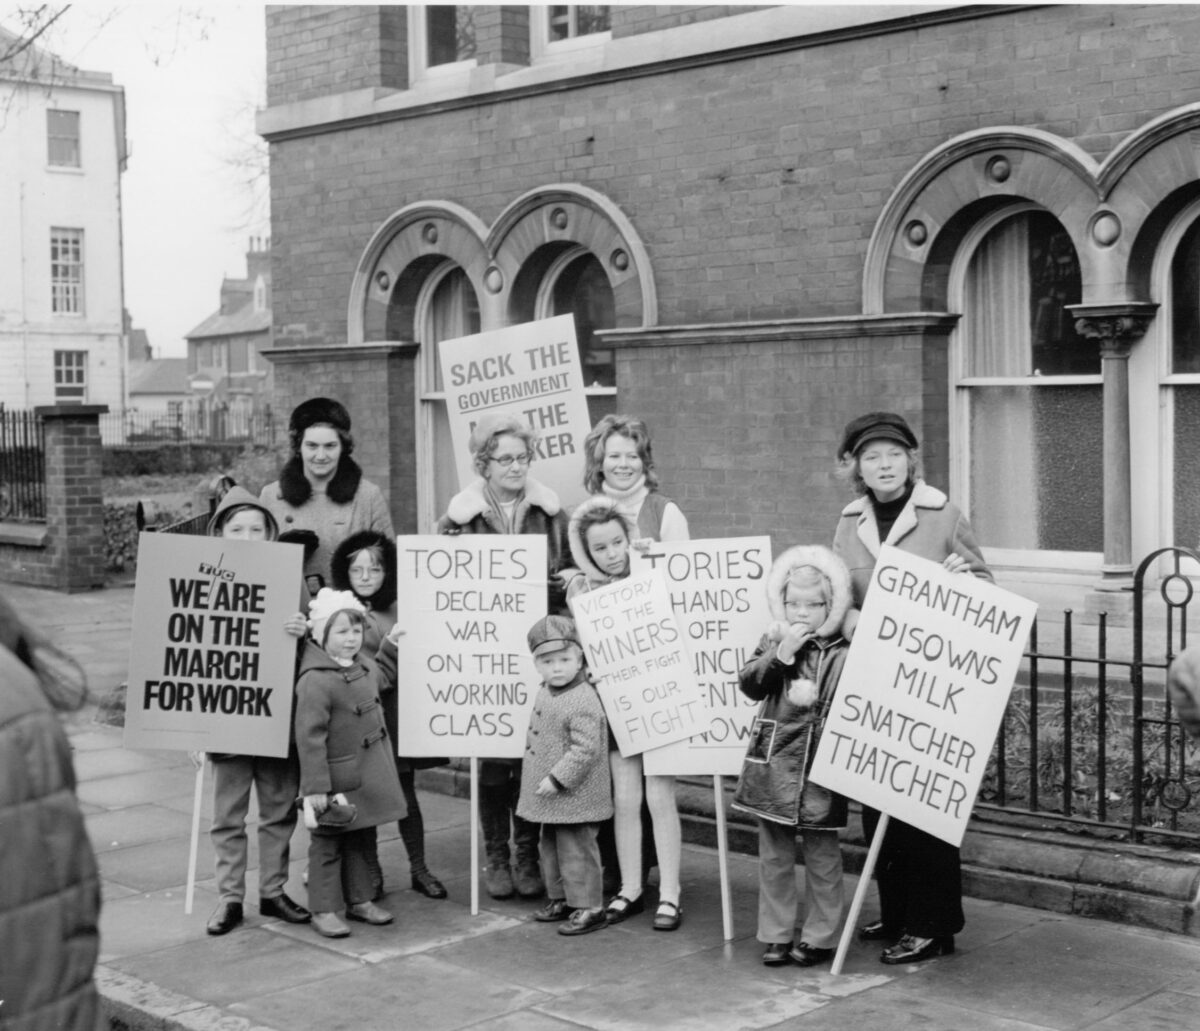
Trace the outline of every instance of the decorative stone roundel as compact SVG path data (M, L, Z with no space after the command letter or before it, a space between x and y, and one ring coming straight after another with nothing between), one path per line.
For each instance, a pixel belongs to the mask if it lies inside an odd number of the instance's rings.
M560 207L554 209L551 214L551 223L556 229L563 230L567 227L569 221L567 211Z
M1091 235L1096 244L1102 247L1109 247L1117 241L1121 234L1121 223L1117 216L1111 211L1103 211L1096 215L1091 225Z
M986 173L989 179L996 183L1004 183L1010 178L1012 171L1011 163L1007 157L1003 156L997 156L992 158L987 162L986 169Z
M928 237L928 233L926 225L921 220L914 220L909 222L905 228L905 238L910 245L914 247L920 247L925 243Z
M423 239L429 244L436 244L439 236L438 229L435 223L429 222L424 225L422 232Z
M487 269L484 275L484 284L487 290L493 294L497 294L503 289L504 283L504 278L503 274L499 268L493 265Z
M375 280L380 291L386 293L391 288L391 279L389 275L386 271L381 270L376 273Z
M619 271L623 272L627 270L629 266L629 256L627 252L622 249L617 249L612 252L610 261L613 267Z

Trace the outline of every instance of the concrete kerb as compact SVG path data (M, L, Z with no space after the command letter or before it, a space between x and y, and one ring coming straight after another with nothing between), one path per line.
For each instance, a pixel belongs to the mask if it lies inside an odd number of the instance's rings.
M99 964L95 972L95 981L102 1000L108 1031L272 1031L276 1030L230 1014L218 1007L196 1000Z

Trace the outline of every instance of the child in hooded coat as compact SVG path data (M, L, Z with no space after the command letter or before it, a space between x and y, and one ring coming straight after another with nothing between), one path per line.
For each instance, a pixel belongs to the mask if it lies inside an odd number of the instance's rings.
M850 579L844 564L827 547L802 547L787 549L773 564L766 584L773 621L739 676L740 689L750 699L761 701L732 807L756 816L759 824L760 888L757 938L766 945L764 964L812 966L833 957L844 913L843 865L837 829L846 826L847 800L810 780L808 774L848 649L841 631L851 604ZM805 917L798 944L793 945L798 911L798 895L795 870L797 828L800 834L805 870Z

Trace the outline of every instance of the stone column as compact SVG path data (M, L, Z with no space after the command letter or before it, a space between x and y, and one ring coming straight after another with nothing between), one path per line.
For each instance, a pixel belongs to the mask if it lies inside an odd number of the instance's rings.
M1085 304L1068 306L1080 335L1098 342L1102 361L1103 389L1103 446L1104 546L1102 572L1094 591L1110 597L1089 598L1085 604L1087 612L1109 611L1119 615L1131 603L1131 598L1117 599L1110 596L1115 592L1129 592L1133 583L1129 381L1128 360L1133 344L1143 336L1157 308L1153 303L1126 302L1113 304Z

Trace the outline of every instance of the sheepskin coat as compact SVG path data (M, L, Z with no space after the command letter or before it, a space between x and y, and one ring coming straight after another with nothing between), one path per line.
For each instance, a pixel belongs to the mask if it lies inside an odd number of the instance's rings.
M567 520L559 499L555 491L529 476L526 480L524 495L518 500L514 516L514 525L518 534L540 534L547 541L547 574L548 612L552 614L567 614L564 592L558 574L563 569L567 552L566 530ZM446 514L437 522L438 533L504 533L503 526L488 497L485 480L478 478L450 500Z
M331 582L330 565L335 547L347 537L361 530L372 530L394 537L394 528L386 500L377 485L363 478L361 468L348 456L343 455L325 494L316 494L304 473L302 461L298 455L289 460L281 471L280 480L265 485L259 497L275 517L281 533L291 530L311 530L317 534L319 544L305 562L304 576L319 575L327 586Z
M343 667L310 640L303 655L296 690L295 732L301 772L300 791L303 796L340 792L358 809L354 822L337 830L320 828L312 833L336 833L346 830L357 830L399 820L407 814L392 754L395 746L386 731L380 694L384 681L373 660L360 653L350 666ZM395 647L385 642L384 649Z
M850 575L843 564L828 548L801 546L787 550L774 561L766 583L772 622L739 676L739 688L748 698L761 702L732 806L765 820L801 828L832 829L846 826L847 804L845 798L807 779L821 732L849 648L841 630L851 605ZM825 621L788 664L778 658L778 646L788 625L784 601L788 580L793 571L807 565L816 568L829 579L833 595ZM812 693L811 703L801 706L789 699L789 690L795 683Z
M571 683L561 688L541 686L531 715L523 762L523 769L517 814L532 823L568 824L600 822L613 816L612 789L607 746L607 724L597 692L582 669ZM547 775L561 787L556 794L544 797L536 795L537 787Z
M891 528L885 543L917 556L940 563L952 552L967 560L973 575L990 581L994 578L987 566L968 520L946 495L922 481L917 481L909 500ZM869 492L845 506L835 532L833 550L845 563L850 573L854 606L861 608L872 577L881 546L872 497Z

